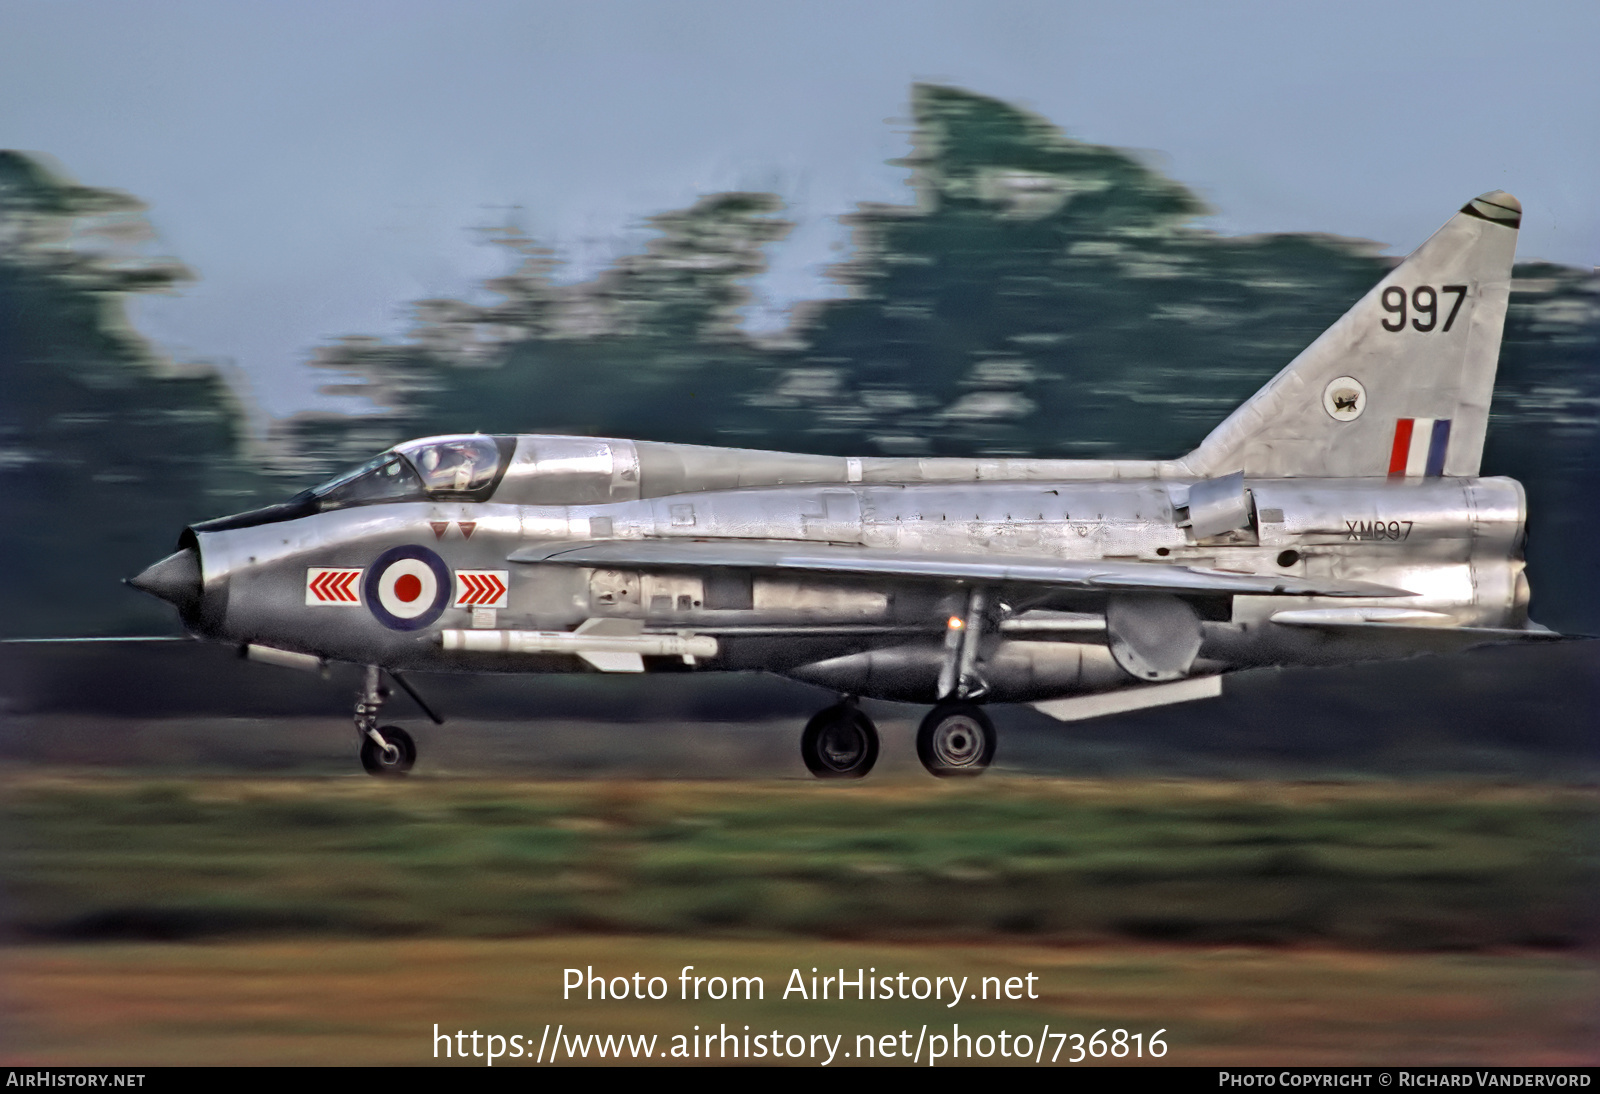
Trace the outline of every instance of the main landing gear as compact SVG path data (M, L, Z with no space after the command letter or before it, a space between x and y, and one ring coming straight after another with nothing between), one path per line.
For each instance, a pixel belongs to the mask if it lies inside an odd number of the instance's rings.
M802 756L809 770L817 777L835 779L860 778L869 773L876 761L879 750L878 734L872 721L858 709L853 700L846 700L820 712L808 722L801 739Z
M917 737L917 753L924 767L937 777L969 777L981 774L992 762L997 738L993 724L979 705L951 701L935 707L922 722ZM879 740L875 725L850 698L816 714L807 725L801 739L801 754L809 770L820 779L859 779L871 771L879 754Z
M939 777L967 777L979 775L989 766L995 750L996 736L993 725L981 707L972 704L948 703L935 707L922 722L917 735L918 758L930 773Z
M380 666L369 665L366 669L361 693L355 708L354 719L360 745L360 756L363 768L373 776L403 776L414 766L417 754L415 743L406 731L397 726L378 726L378 717L384 702L390 693L382 684ZM390 670L389 674L435 724L442 724L442 720L421 698L408 682L395 671Z

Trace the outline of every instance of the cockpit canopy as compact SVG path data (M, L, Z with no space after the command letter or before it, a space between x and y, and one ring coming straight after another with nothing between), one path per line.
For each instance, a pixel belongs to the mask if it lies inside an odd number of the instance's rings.
M399 444L357 468L273 506L193 524L184 535L222 531L302 518L322 512L372 504L419 501L496 502L513 505L591 505L701 491L766 486L860 482L861 462L833 457L589 437L548 435L496 436L472 434L428 437Z
M320 511L383 502L435 500L485 501L503 474L515 445L515 439L476 435L429 437L411 441L381 453L363 465L309 491Z

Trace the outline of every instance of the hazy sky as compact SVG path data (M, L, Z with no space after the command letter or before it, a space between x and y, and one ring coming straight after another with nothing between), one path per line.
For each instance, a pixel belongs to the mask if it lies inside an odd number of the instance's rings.
M790 302L825 292L820 273L844 238L835 218L861 201L906 201L905 173L884 163L904 154L911 83L946 82L1031 108L1081 140L1158 151L1160 165L1213 206L1208 226L1224 232L1321 231L1378 240L1406 253L1475 193L1505 187L1525 204L1520 254L1588 267L1600 261L1600 3L1351 3L851 2L452 2L0 0L0 146L48 154L78 181L127 191L147 202L163 250L192 267L200 280L139 310L136 321L178 356L231 362L271 414L322 404L304 362L318 343L346 334L394 335L404 328L409 300L464 295L506 266L504 253L482 245L474 228L514 221L564 254L575 277L642 243L641 219L723 189L777 191L801 227L774 251L774 272L759 285L772 326Z

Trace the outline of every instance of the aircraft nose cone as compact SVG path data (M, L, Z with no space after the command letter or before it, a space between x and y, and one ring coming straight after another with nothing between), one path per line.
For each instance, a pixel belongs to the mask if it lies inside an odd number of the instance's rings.
M193 547L187 547L154 564L126 581L129 585L172 603L186 616L198 607L202 596L202 581L199 555Z

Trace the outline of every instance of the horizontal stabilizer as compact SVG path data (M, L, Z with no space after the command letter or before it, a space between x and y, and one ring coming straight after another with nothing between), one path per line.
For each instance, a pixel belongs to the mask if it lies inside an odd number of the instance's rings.
M1126 688L1101 694L1078 696L1030 704L1038 710L1062 722L1084 720L1123 712L1221 696L1222 682L1220 675L1181 680L1170 683Z
M1408 591L1362 581L1242 573L1129 560L1069 560L989 555L929 554L851 548L810 543L719 539L647 539L552 543L520 548L507 557L510 562L604 567L631 566L647 568L719 567L1006 584L1025 584L1103 590L1168 593L1348 597L1412 596Z

